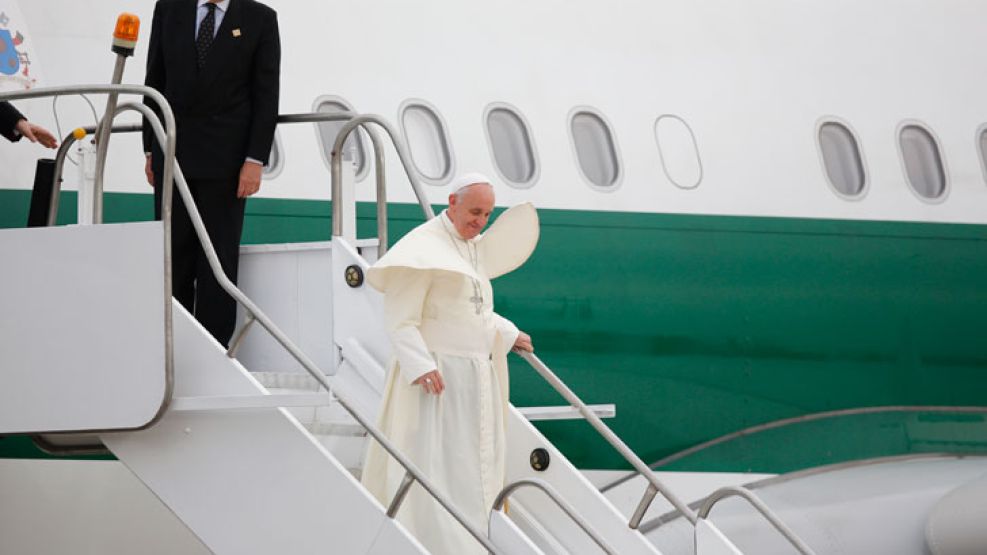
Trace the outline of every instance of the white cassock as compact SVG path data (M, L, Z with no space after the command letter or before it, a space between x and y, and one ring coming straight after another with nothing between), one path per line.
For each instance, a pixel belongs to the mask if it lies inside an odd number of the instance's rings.
M506 438L505 418L509 389L506 357L520 332L511 322L493 312L491 279L518 268L532 253L538 239L538 216L532 204L522 204L505 211L485 234L467 242L461 239L445 212L411 231L368 271L367 282L385 294L385 320L394 350L385 387L383 403L378 423L382 431L462 513L472 525L485 534L493 501L504 485ZM422 488L414 485L396 517L431 553L454 555L486 552L481 545ZM385 507L389 506L406 472L376 441L370 441L361 481ZM412 381L436 368L441 373L446 388L441 395L428 394Z

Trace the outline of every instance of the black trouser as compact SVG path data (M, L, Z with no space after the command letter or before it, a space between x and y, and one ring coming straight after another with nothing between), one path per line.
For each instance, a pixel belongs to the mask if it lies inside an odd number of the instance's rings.
M184 204L176 187L173 191L172 234L172 255L173 295L222 345L227 346L236 325L236 301L223 290L215 278L199 242ZM223 180L189 179L188 184L197 208L226 275L236 284L239 258L239 248L244 216L245 199L237 198L238 176ZM155 187L155 218L160 220L161 188ZM161 175L156 175L155 183L162 183Z

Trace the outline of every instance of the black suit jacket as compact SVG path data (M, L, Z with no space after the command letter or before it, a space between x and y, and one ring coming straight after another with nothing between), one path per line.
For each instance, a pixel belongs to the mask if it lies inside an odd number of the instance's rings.
M155 6L150 39L145 84L163 93L175 112L178 133L177 156L186 177L193 179L224 179L236 176L247 157L267 163L271 149L278 112L280 59L280 42L276 12L254 0L231 0L202 69L198 68L195 44L197 0L159 0ZM160 175L162 155L146 121L144 127L144 152L154 152L154 170ZM153 101L145 101L155 109Z
M9 140L16 141L20 139L20 135L15 133L15 129L16 125L21 119L25 119L21 113L8 102L0 102L0 134Z

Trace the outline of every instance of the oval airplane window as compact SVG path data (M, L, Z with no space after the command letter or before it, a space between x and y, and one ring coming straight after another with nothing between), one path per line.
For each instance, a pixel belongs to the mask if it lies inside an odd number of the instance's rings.
M987 181L987 124L983 124L978 131L977 139L981 163L985 181Z
M264 179L275 179L282 172L284 163L283 148L280 133L276 128L268 163L263 168L262 172Z
M536 158L533 143L526 123L518 111L512 107L502 103L496 103L487 108L485 120L488 142L496 168L509 185L519 188L531 187L536 179Z
M696 187L700 184L703 174L701 162L695 137L691 129L685 121L678 116L666 114L659 117L655 124L655 135L663 170L670 181L678 187L685 189L691 189Z
M452 153L445 124L435 109L421 100L410 100L402 107L400 119L406 143L410 151L413 163L422 178L427 182L434 185L443 185L449 181L453 170Z
M342 121L318 122L316 128L323 159L327 166L331 168L331 152L337 136L346 122ZM359 181L365 178L369 170L367 159L364 133L362 129L350 134L343 147L353 153L356 164L356 177ZM331 95L325 95L315 101L314 111L322 113L355 112L353 106L343 98Z
M847 198L856 198L861 196L866 186L866 174L858 141L849 128L841 122L827 120L818 127L817 137L825 174L828 181L832 187L838 194Z
M938 144L931 132L920 123L914 122L901 125L899 132L899 147L907 181L913 192L923 199L930 201L940 201L944 198L947 188L947 180L943 157Z
M595 189L608 191L615 190L620 178L620 167L616 145L610 128L601 115L591 108L577 108L570 118L571 138L581 173Z

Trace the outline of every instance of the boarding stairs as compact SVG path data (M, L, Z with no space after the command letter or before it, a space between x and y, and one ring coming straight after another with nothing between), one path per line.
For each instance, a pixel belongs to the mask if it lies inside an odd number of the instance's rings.
M332 240L326 243L244 247L239 289L222 274L174 155L174 117L161 95L145 86L95 85L0 94L0 100L84 93L145 96L160 106L161 119L138 101L109 106L104 120L132 110L150 120L166 155L166 184L173 175L216 276L241 306L241 323L228 350L215 341L170 295L170 208L160 222L0 230L0 250L21 272L4 273L0 287L5 316L0 333L0 349L8 385L0 393L0 434L33 434L49 450L71 453L107 449L121 461L215 553L425 553L420 545L396 519L406 487L384 508L362 488L357 476L366 442L375 437L408 469L406 486L426 488L462 523L456 509L374 427L389 349L382 327L381 297L361 280L366 269L386 248L386 186L380 129L388 135L427 218L433 215L403 145L390 125L379 116L342 113L281 116L279 124L344 121L332 152ZM621 514L530 422L520 410L512 408L509 419L508 484L483 531L464 524L489 552L528 554L596 553L655 554L660 552L636 528L655 495L662 494L695 526L695 554L740 553L724 535L669 492L633 453L538 358L527 353L526 359L567 401L561 412L578 412L648 478L649 485L634 516ZM356 239L353 164L346 163L345 140L362 128L373 142L377 167L378 238ZM771 522L800 552L811 553L781 522ZM134 126L105 127L104 146L115 131L133 131ZM53 181L53 202L57 204L60 168ZM169 207L172 191L164 188L165 207Z

